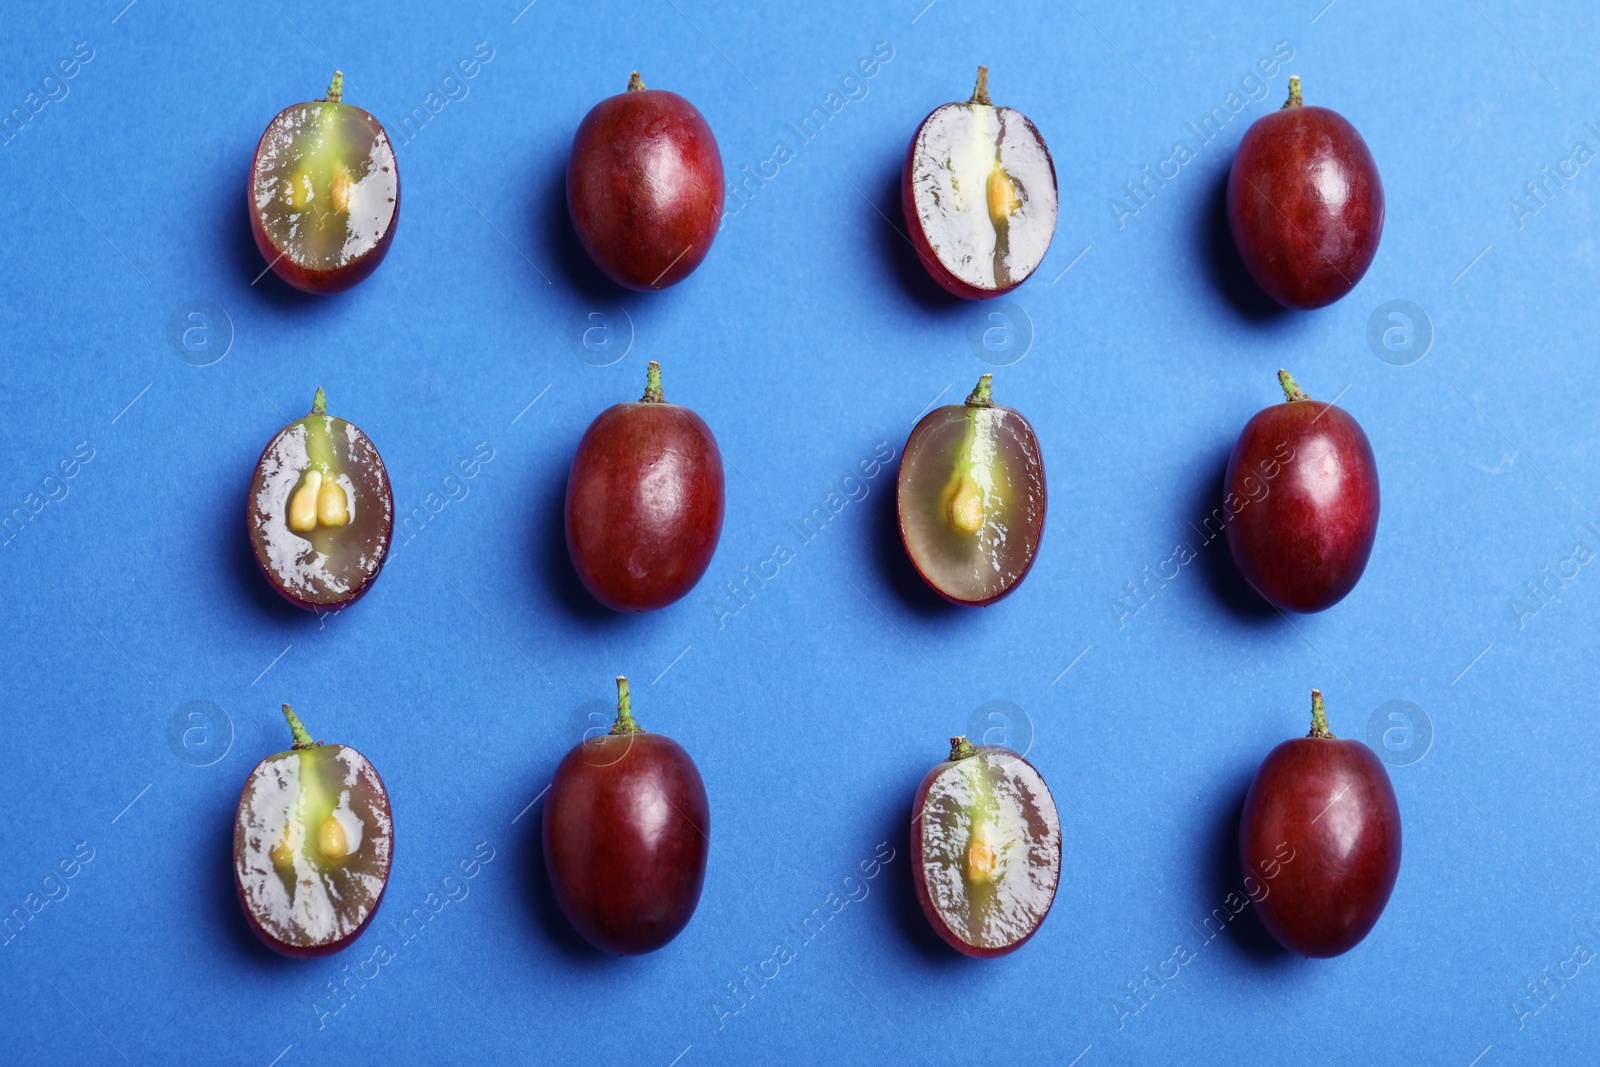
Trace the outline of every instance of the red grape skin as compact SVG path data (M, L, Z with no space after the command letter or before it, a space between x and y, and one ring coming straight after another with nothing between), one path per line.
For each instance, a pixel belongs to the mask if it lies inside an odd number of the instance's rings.
M575 929L596 948L619 956L655 951L675 938L693 916L703 887L709 846L710 812L704 785L694 762L680 745L665 736L642 731L593 737L574 746L558 765L543 814L543 851L556 900Z
M703 577L719 540L724 516L725 490L721 454L707 424L690 409L675 404L641 401L613 405L597 417L581 439L569 475L565 505L565 528L570 557L584 585L601 603L617 611L640 612L661 608L683 597Z
M1381 503L1377 467L1369 440L1354 418L1338 407L1308 399L1275 404L1254 415L1241 433L1230 458L1225 479L1229 499L1243 504L1226 525L1230 550L1242 574L1261 595L1282 610L1306 613L1324 610L1343 599L1361 579L1375 540Z
M1384 224L1385 202L1381 180L1369 148L1354 127L1341 114L1323 107L1289 106L1256 120L1242 139L1231 168L1227 191L1228 222L1248 273L1268 295L1288 308L1312 309L1331 304L1349 292L1362 278L1376 255Z
M634 290L663 289L685 279L706 257L720 226L724 202L724 173L719 149L708 123L694 105L677 93L634 87L600 102L585 116L573 139L566 180L569 214L585 251L597 266L619 284Z
M1372 930L1388 902L1399 873L1402 837L1398 804L1386 770L1376 755L1361 741L1325 737L1296 738L1279 744L1263 761L1248 792L1238 835L1243 872L1262 882L1266 894L1256 902L1257 912L1267 930L1285 947L1307 957L1330 957L1349 951ZM1275 876L1263 879L1267 870L1276 870ZM1285 861L1284 844L1291 852Z

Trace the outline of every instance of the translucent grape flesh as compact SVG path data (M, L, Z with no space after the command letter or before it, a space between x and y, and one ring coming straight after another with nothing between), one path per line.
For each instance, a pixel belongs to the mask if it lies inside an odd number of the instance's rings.
M1061 834L1058 814L1049 790L1036 770L1012 751L985 746L977 754L950 764L928 788L921 810L922 873L929 900L945 926L965 943L984 949L1004 948L1026 939L1041 924L1053 901L1060 875ZM973 843L977 840L993 855L986 875L972 877Z
M381 896L388 876L392 851L392 826L387 793L373 766L358 751L339 745L323 745L309 749L281 753L259 763L243 789L235 829L235 869L241 898L256 925L274 940L294 948L308 948L336 943L354 934L369 919ZM317 848L323 823L332 818L343 833L345 854L330 860Z

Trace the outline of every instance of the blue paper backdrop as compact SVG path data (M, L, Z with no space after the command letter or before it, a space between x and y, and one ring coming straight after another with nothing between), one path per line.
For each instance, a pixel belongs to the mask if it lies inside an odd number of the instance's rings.
M1458 0L1227 3L791 4L496 2L388 8L282 0L206 5L98 0L13 11L0 46L0 330L7 356L0 426L5 735L0 800L0 905L19 919L0 947L4 1059L32 1063L600 1062L667 1063L1512 1063L1593 1061L1600 1043L1595 788L1600 457L1593 408L1600 80L1593 4ZM671 946L640 960L601 959L565 928L544 885L536 802L561 754L608 708L615 673L633 677L639 718L693 753L712 797L714 847L699 913ZM1308 963L1272 949L1249 912L1231 920L1237 812L1251 773L1272 745L1305 729L1309 688L1324 688L1334 729L1383 751L1404 813L1406 856L1392 901L1372 936L1345 957ZM296 703L317 735L360 747L392 789L398 857L378 925L344 955L309 963L273 958L246 931L230 884L229 835L238 789L255 760L284 746L281 700ZM598 610L575 583L559 532L565 472L580 432L602 407L640 392L646 359L663 361L668 394L706 417L729 463L726 532L702 586L668 611L627 619ZM1242 423L1275 398L1279 365L1362 421L1381 464L1383 518L1366 578L1334 611L1286 621L1243 592L1222 545L1197 536ZM913 900L904 841L913 787L962 730L1027 747L1060 804L1066 859L1053 913L1030 945L1003 961L966 961L934 942ZM1361 129L1382 169L1389 215L1376 263L1350 296L1314 314L1272 314L1241 277L1220 211L1230 153L1251 120L1279 105L1290 71ZM603 283L572 238L560 185L575 124L634 69L700 106L742 188L703 267L674 290L638 297ZM900 447L922 409L958 399L983 370L1038 429L1054 496L1039 562L1015 596L986 611L946 610L910 573L893 531L892 484ZM923 277L899 230L897 177L907 139L929 109L969 93L976 64L989 63L996 100L1025 110L1053 147L1063 211L1043 268L999 308L949 301ZM388 261L355 292L305 299L261 271L242 196L252 147L280 107L321 94L333 67L397 140L405 205ZM380 447L411 530L362 604L321 621L280 604L246 554L242 495L258 450L320 386ZM409 942L388 924L422 908ZM821 106L809 142L789 126Z

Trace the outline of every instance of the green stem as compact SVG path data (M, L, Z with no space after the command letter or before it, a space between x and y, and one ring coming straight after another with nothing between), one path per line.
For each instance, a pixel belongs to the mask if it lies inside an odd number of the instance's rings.
M980 378L974 389L965 400L966 406L973 407L991 408L994 406L992 398L992 374L985 373Z
M1306 401L1312 399L1298 385L1294 378L1285 370L1280 369L1278 373L1278 379L1288 402Z
M665 403L661 377L661 369L659 363L655 361L649 361L647 369L647 388L641 400L642 403Z
M317 747L320 743L313 740L299 718L290 705L284 703L281 709L291 729L294 741L292 749L299 750Z
M646 87L639 72L635 71L631 73L627 88L629 92L644 90Z
M988 86L988 70L987 66L979 65L975 89L969 103L987 106L992 106Z
M953 762L972 757L978 753L978 749L970 743L964 735L950 738L951 748L949 760Z
M1289 95L1281 109L1297 108L1303 106L1303 99L1300 79L1298 75L1289 77Z
M306 428L306 450L309 467L329 476L334 473L334 443L331 428L331 420L326 414L326 399L323 389L319 386L314 397L312 412L304 421Z
M1319 689L1312 689L1312 727L1307 737L1322 739L1333 739L1335 736L1329 728L1326 716L1322 694Z
M637 723L631 712L631 697L628 680L625 676L617 676L618 710L616 721L609 732L613 735L621 735L644 731Z
M343 75L341 71L336 70L331 81L326 98L326 102L335 103L342 103L342 97Z

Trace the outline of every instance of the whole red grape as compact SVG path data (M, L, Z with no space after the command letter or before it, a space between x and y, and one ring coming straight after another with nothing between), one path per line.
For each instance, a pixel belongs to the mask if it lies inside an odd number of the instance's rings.
M633 718L627 678L618 677L618 717L609 734L587 739L573 747L558 765L542 816L543 851L556 900L573 927L595 947L620 956L655 951L675 938L693 916L703 887L709 846L710 816L705 786L693 761L680 745L665 736L645 732Z
M1284 947L1307 957L1330 957L1349 951L1373 929L1391 896L1401 864L1401 823L1397 799L1383 764L1368 746L1358 740L1339 740L1329 730L1320 691L1313 690L1313 726L1308 736L1281 743L1263 761L1247 794L1238 835L1243 873L1257 882L1255 906L1263 925Z
M1256 121L1242 138L1231 168L1227 190L1228 222L1247 271L1267 294L1288 308L1311 309L1328 305L1345 295L1360 281L1376 254L1383 228L1385 203L1381 180L1368 147L1354 127L1340 114L1324 107L1304 106L1298 77L1290 77L1290 95L1283 108Z
M1339 407L1309 399L1286 371L1278 371L1287 401L1262 410L1247 423L1233 450L1225 475L1228 544L1240 572L1261 595L1282 610L1306 613L1324 610L1344 598L1362 576L1375 540L1380 508L1378 473L1370 443L1357 421Z
M721 454L707 424L689 408L664 402L658 363L650 362L645 396L638 402L616 404L602 412L589 427L580 442L570 470L565 501L565 529L570 558L583 584L596 599L614 610L640 612L658 609L678 600L695 585L707 569L719 539L724 515L725 489Z
M568 209L581 243L594 263L617 283L634 290L662 289L681 281L699 265L710 249L720 225L724 201L723 167L717 143L704 117L687 99L670 91L646 89L637 71L633 73L626 92L602 100L583 118L572 143L566 182Z

